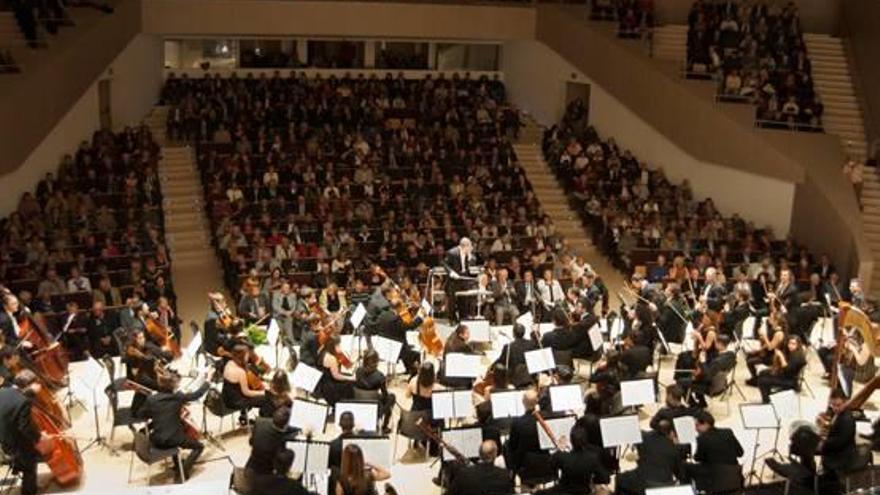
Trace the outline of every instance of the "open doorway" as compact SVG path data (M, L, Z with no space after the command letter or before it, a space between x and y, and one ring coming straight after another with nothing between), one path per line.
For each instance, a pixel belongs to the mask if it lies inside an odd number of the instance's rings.
M590 97L590 84L577 82L566 82L565 108L567 109L570 103L580 98L584 103L584 112L582 118L575 124L582 129L586 127L589 123Z

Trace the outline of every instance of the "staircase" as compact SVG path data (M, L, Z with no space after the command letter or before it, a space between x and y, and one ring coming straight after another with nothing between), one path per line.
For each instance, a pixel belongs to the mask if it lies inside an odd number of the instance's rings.
M862 215L863 228L869 244L874 253L880 253L880 177L875 169L871 167L865 167L864 174L864 186L862 194L862 202L863 206ZM875 268L873 272L870 287L871 294L876 295L880 294L880 269Z
M167 110L158 106L146 120L157 142L162 144L162 157L159 164L159 172L163 203L165 236L172 262L172 278L178 298L178 315L185 321L201 321L207 306L206 293L223 289L222 272L211 243L211 233L204 209L202 185L196 164L193 148L188 145L167 144L165 130Z
M804 38L812 68L815 89L821 97L825 106L823 120L824 127L827 133L839 136L846 154L858 160L864 161L867 157L867 145L862 115L851 78L842 39L822 34L805 34Z
M652 56L657 59L674 61L683 65L686 59L688 29L688 25L664 25L655 27L653 33L653 43Z
M520 164L523 168L543 211L551 218L557 233L561 235L568 247L586 260L603 279L610 290L618 290L623 284L622 276L593 245L576 211L571 207L566 193L557 180L554 173L542 157L541 144L543 129L531 119L527 119L519 140L513 147Z

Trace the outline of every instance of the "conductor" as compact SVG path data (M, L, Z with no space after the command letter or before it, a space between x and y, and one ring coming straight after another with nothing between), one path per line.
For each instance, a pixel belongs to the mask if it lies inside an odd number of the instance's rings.
M443 261L443 266L448 275L446 283L445 290L447 301L447 308L450 320L457 323L460 319L460 310L456 296L456 293L465 289L466 284L466 280L470 279L470 268L477 263L473 255L473 246L471 241L466 237L462 237L457 246L447 251Z

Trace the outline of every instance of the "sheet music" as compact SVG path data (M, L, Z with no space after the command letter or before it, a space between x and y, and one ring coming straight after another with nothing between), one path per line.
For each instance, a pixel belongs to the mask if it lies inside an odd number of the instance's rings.
M642 434L639 425L638 415L627 415L623 416L609 417L600 419L600 429L604 447L617 447L642 443Z
M622 402L623 407L635 406L647 404L652 404L656 402L656 391L654 385L653 380L649 379L640 379L636 380L621 381L620 385Z
M481 356L461 353L448 353L445 358L445 377L468 378L478 378L481 374Z
M368 349L364 337L351 334L345 334L343 335L339 335L340 341L340 350L348 356L353 358L359 355L359 351Z
M374 348L379 355L380 359L383 361L391 363L396 363L399 357L402 347L402 343L395 340L389 339L381 336L375 335L371 339Z
M836 342L834 334L834 326L833 319L828 317L820 317L814 324L810 333L810 341L813 346L817 348L822 346L827 347L833 346Z
M608 335L609 331L608 319L603 317L599 319L598 325L600 330L603 335Z
M324 432L327 414L329 407L323 404L295 399L292 404L289 425L293 427L299 428L305 432L310 432L316 434Z
M421 349L420 334L419 330L410 330L405 332L405 339L407 344L417 349Z
M791 420L801 418L799 403L799 399L796 393L792 390L785 390L769 395L770 402L774 409L776 415L779 420Z
M743 427L747 429L772 428L778 427L778 421L774 408L772 404L741 404L740 409Z
M432 394L432 409L433 419L454 419L468 417L473 413L473 402L470 390L454 390L450 391L437 391Z
M335 418L335 424L339 424L341 415L345 412L350 412L354 415L355 430L374 432L378 431L379 406L377 402L371 401L338 401L334 408Z
M588 336L593 350L596 351L600 350L602 347L603 341L601 329L598 323L591 327L588 331Z
M692 485L680 485L678 486L674 486L658 488L647 488L645 491L645 495L694 495L695 493Z
M195 333L192 339L186 348L184 352L187 359L194 359L202 345L202 333Z
M546 334L552 331L556 326L552 323L539 323L537 326L537 332L539 337L542 338Z
M367 313L366 309L363 303L359 303L352 313L350 317L350 321L354 329L357 329L359 327Z
M622 318L618 317L613 320L611 324L610 331L610 335L609 337L611 341L616 341L620 337L623 332L624 328L624 323Z
M455 327L435 320L435 325L436 331L438 336L442 342L446 342L450 335L455 332Z
M433 309L430 303L424 298L421 301L420 305L423 310L427 315L431 315L433 311Z
M556 365L552 349L550 348L543 348L525 352L524 354L529 374L534 374L549 370L555 369Z
M528 336L531 332L531 328L534 322L533 314L529 311L521 315L515 320L517 324L522 324L526 329L526 333Z
M756 339L755 332L756 317L752 316L748 316L743 320L742 324L741 339Z
M373 438L349 438L343 439L343 449L347 446L353 444L357 445L361 448L365 462L382 468L389 469L391 465L392 455L391 456L392 449L391 440L387 437L375 437Z
M312 441L299 440L287 441L287 448L293 451L295 455L292 470L301 473L305 476L310 473L323 473L329 469L329 456L330 452L329 443Z
M268 344L273 347L277 345L280 332L280 328L276 319L272 318L269 323L266 336Z
M441 438L448 444L464 456L470 459L479 457L479 449L483 439L481 427L471 427L469 428L450 429L441 431ZM445 449L443 449L443 461L455 460L455 457Z
M688 444L695 445L697 440L697 433L695 419L691 416L681 416L679 417L673 418L673 424L678 440L678 444Z
M692 321L688 321L686 326L683 343L682 344L683 349L687 351L692 351L694 347L694 340L693 335L694 329Z
M306 476L303 477L303 486L309 491L321 495L335 495L335 488L333 494L329 494L329 485L331 477L331 470L328 469L322 472L311 472Z
M491 342L490 324L488 320L484 319L480 319L476 320L465 320L460 323L468 327L470 334L470 341L475 342Z
M580 385L576 384L568 384L566 385L560 385L550 386L549 389L552 411L556 412L575 411L580 411L586 408L583 397L583 392Z
M522 404L523 391L519 390L514 390L510 391L503 391L493 392L489 395L492 406L493 418L497 419L520 416L524 414L525 410L523 403Z
M561 447L570 446L570 433L572 428L576 422L576 416L566 416L562 417L545 419L545 422L554 435ZM542 427L539 424L537 428L539 439L539 443L542 450L556 449L551 440Z
M301 362L299 362L293 372L290 373L289 377L292 386L309 393L314 393L314 390L322 376L322 372L315 368Z

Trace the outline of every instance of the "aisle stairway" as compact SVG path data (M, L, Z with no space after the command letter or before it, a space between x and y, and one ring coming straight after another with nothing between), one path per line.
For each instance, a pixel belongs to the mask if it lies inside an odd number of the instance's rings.
M863 206L862 217L864 231L870 246L874 253L880 253L880 177L874 168L866 167L864 174L864 187L862 195L862 202ZM871 293L875 295L880 295L880 269L875 269L872 275L871 286Z
M662 25L654 28L652 57L662 60L671 60L683 65L686 57L688 25Z
M537 124L529 119L521 132L519 142L513 146L518 159L528 178L544 212L550 217L558 233L563 237L564 241L573 251L582 256L599 274L611 290L616 291L622 286L623 280L622 276L594 246L576 211L572 208L565 192L552 170L542 157L541 142L543 129Z
M845 152L859 160L864 160L867 156L867 146L861 110L853 85L842 39L822 34L805 34L804 38L812 68L815 89L821 97L825 106L823 120L826 133L839 136Z
M222 271L210 241L211 235L203 204L203 191L195 159L194 149L187 145L163 144L159 166L159 172L163 202L165 235L172 263L172 278L178 298L178 314L186 322L192 320L201 321L207 309L206 293L223 289ZM162 108L157 108L147 120L158 143L165 143L165 121Z

